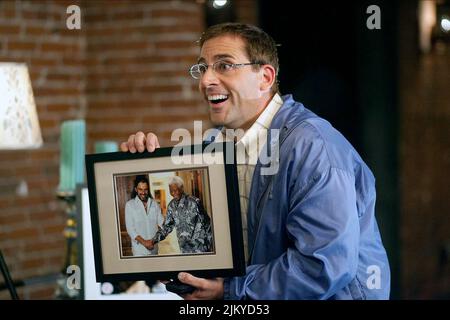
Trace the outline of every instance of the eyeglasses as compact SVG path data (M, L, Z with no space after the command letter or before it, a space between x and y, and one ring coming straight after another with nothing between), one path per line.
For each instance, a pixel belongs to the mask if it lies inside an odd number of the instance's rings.
M260 65L260 63L253 63L255 62L247 63L241 63L237 64L229 63L225 61L221 60L219 60L212 64L213 65L208 65L204 63L201 63L193 65L189 70L190 75L195 79L200 79L206 72L209 67L212 66L212 69L215 73L223 75L239 67L251 65Z

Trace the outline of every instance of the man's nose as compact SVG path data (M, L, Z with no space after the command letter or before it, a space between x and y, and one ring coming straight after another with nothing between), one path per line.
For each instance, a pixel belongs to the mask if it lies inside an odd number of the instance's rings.
M217 85L219 82L219 80L215 72L211 66L207 68L205 72L202 76L200 80L200 83L203 88L207 88L209 86L213 85Z

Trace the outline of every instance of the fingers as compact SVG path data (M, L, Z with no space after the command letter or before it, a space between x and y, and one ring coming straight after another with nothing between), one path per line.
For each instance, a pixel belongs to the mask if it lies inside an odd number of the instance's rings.
M184 300L200 300L193 294L183 294L185 295L181 295Z
M180 272L178 275L178 279L182 282L193 286L199 289L203 289L206 283L206 280L201 278L198 278L188 273L184 272Z
M120 150L123 152L127 152L129 151L127 142L122 142L120 145Z
M135 153L136 151L135 145L134 143L135 135L133 134L129 136L127 143L128 151L132 153Z
M141 131L140 131L136 133L134 137L134 145L138 152L141 153L145 151L145 145L144 147L145 139L145 134Z
M140 131L135 134L130 135L127 141L120 144L120 148L122 152L127 152L136 153L136 152L143 153L146 149L150 152L153 152L156 148L160 148L160 145L157 136L151 132L146 135L141 131Z
M224 295L224 291L223 278L208 279L198 278L190 274L185 272L178 273L178 279L182 282L191 285L197 289L191 293L183 295L182 296L184 299L189 300L205 299L209 300L214 299L222 299Z
M153 152L155 149L160 147L160 145L157 136L153 133L151 132L147 134L146 139L146 147L149 152Z

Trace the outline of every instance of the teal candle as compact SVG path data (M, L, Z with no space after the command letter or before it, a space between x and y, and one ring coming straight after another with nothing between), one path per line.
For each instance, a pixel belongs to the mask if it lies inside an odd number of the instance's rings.
M118 146L117 142L113 141L98 141L96 142L95 143L95 153L101 153L114 152L118 151Z
M60 183L57 191L66 192L74 192L77 184L80 183L84 183L85 169L84 161L85 157L86 131L84 120L72 120L68 121L64 121L61 126L60 152Z

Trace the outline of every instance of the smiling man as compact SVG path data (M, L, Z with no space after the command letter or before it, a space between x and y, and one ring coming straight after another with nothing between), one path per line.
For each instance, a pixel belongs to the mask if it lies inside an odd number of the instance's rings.
M212 232L210 218L204 208L200 200L197 198L184 192L184 180L178 176L173 176L169 181L169 187L170 193L173 198L168 205L166 218L164 224L156 233L151 240L151 245L156 244L165 239L176 227L179 247L183 254L194 253L204 253L212 251Z
M201 40L201 52L198 64L193 66L190 71L192 76L199 79L199 89L209 104L210 118L213 124L235 129L240 128L246 130L254 123L270 101L275 91L274 86L276 75L277 62L276 55L271 59L262 56L253 58L250 62L245 41L240 37L234 34L217 36L211 34ZM213 72L206 72L210 67ZM259 86L254 85L259 82Z
M246 151L244 161L238 164L239 191L241 198L241 212L244 235L247 266L246 276L222 279L201 279L186 273L179 273L179 280L198 288L192 293L184 296L188 299L388 299L390 290L390 269L375 217L375 180L370 170L347 140L325 120L317 116L288 95L281 97L278 92L277 80L278 60L275 42L268 34L254 26L236 23L227 23L210 27L201 37L199 62L191 67L190 75L199 81L199 89L209 107L210 118L215 125L224 129L243 129L244 135L235 143ZM278 170L270 175L262 175L261 155L263 144L253 147L263 137L272 139L271 130L278 132L279 160ZM137 132L121 145L121 150L133 152L153 151L159 144L155 133Z
M135 179L132 194L132 199L128 201L125 206L125 218L126 228L131 240L133 256L142 256L158 254L158 247L154 245L151 240L159 229L163 224L164 220L159 204L152 198L149 192L149 182L147 177L143 175L138 175Z

